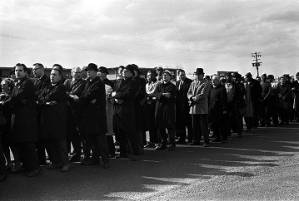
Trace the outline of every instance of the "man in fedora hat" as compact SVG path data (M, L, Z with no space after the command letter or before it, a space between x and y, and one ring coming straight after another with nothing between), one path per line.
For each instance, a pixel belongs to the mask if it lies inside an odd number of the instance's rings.
M113 98L114 104L113 118L115 125L116 132L119 136L120 149L120 153L119 158L130 158L133 160L137 160L137 155L141 155L140 141L136 131L136 121L135 104L135 100L136 88L134 78L134 67L131 65L127 65L122 72L122 79L117 80L114 87L113 91L110 96Z
M84 156L83 165L94 165L99 163L99 156L101 155L104 169L109 167L108 152L107 143L105 135L107 130L106 119L106 99L105 88L104 84L101 80L97 75L97 65L91 62L86 68L87 74L87 78L85 86L83 91L80 97L73 96L74 98L79 100L79 104L82 106L81 121L81 132L83 136L84 140ZM92 149L92 158L90 152Z
M204 138L204 146L208 146L209 142L208 127L208 97L210 88L210 84L209 86L204 79L204 72L202 68L197 68L195 73L194 71L195 80L191 83L187 95L190 105L190 113L192 117L193 139L192 145L199 145L200 143L201 136L205 137Z

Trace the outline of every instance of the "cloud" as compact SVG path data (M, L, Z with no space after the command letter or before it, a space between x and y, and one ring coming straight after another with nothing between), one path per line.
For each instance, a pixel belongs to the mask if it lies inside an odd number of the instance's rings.
M103 0L99 1L67 0L40 1L36 0L13 0L0 2L0 61L2 66L10 66L20 61L31 64L37 60L46 64L61 63L68 67L76 65L85 65L90 62L95 62L100 65L113 66L130 63L135 63L147 67L162 65L175 67L179 65L185 67L187 71L192 72L195 67L200 66L207 68L207 73L213 73L217 70L236 70L242 72L252 71L250 54L254 51L261 51L263 55L263 69L267 72L280 74L284 73L294 73L298 64L298 29L295 25L299 18L297 12L299 4L291 0L287 0L283 2L276 0L249 1L243 0L213 0L209 1L199 0L178 1L174 0ZM290 66L287 72L281 66Z

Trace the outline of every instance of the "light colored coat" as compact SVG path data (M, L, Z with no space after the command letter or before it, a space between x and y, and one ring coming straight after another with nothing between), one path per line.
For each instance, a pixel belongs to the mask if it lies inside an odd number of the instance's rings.
M202 81L194 80L191 84L188 91L187 96L190 101L191 96L192 97L195 97L194 103L190 108L190 114L208 114L208 98L209 94L210 86L206 81Z

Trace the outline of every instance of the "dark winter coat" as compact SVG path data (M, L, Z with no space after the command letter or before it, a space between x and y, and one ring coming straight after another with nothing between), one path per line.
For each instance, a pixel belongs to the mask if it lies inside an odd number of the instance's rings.
M227 113L227 96L226 89L221 85L214 87L211 88L209 96L209 113L208 111L209 121L212 122L222 120L224 112L225 110Z
M80 122L81 126L81 130L83 135L100 135L105 134L107 130L106 117L106 97L105 86L103 82L102 82L98 76L92 80L90 79L87 80L83 91L79 99L79 104L82 109Z
M128 130L132 132L136 132L135 104L136 90L135 81L131 78L123 80L123 79L119 80L115 83L114 90L117 93L114 97L114 118L116 121L116 129Z
M192 80L187 78L185 78L184 82L181 84L180 85L181 81L177 81L176 83L177 91L176 104L177 116L183 115L181 116L185 117L186 115L184 114L188 114L190 109L189 105L188 100L187 94L190 86L192 82Z
M176 102L177 90L175 85L170 82L166 83L161 82L157 85L156 90L153 95L157 98L155 115L156 123L158 128L175 128L176 116ZM162 93L171 93L170 98L168 98L162 95Z
M11 137L12 141L17 142L32 142L37 141L37 133L38 129L37 118L37 109L35 101L35 88L33 82L27 78L23 78L16 83L14 88L12 92L12 96L10 100L6 104L11 108L12 114L12 120L11 118L12 126L12 130Z
M49 86L44 90L42 94L41 105L41 138L46 140L51 139L66 139L67 129L67 96L65 88L62 82L57 84L53 86Z
M34 81L35 91L36 89L35 93L37 100L41 99L43 97L41 97L44 90L46 88L51 85L49 77L45 75L44 75L40 78L35 78Z

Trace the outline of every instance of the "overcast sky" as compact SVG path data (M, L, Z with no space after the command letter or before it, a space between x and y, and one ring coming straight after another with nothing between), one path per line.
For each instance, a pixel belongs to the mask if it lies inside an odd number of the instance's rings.
M49 67L55 63L60 63L65 67L82 66L92 62L109 67L132 63L145 67L161 66L176 67L181 66L189 72L193 72L196 67L203 67L207 73L214 73L218 70L234 70L244 73L250 71L255 72L252 66L251 52L262 51L262 60L261 73L265 72L278 74L289 73L293 74L299 70L299 1L295 0L157 0L51 0L44 1L38 0L1 0L0 5L0 66L12 66L19 62L24 63L29 66L36 62L40 62Z

